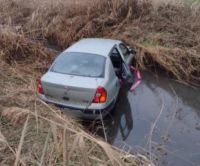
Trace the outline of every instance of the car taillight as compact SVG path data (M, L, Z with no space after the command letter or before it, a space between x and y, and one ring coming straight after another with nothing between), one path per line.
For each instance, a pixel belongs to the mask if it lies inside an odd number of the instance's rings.
M93 103L105 103L107 99L107 94L106 90L102 87L98 87L96 91L95 95L93 99Z
M42 86L41 81L39 78L37 81L37 92L40 94L44 94L44 91Z

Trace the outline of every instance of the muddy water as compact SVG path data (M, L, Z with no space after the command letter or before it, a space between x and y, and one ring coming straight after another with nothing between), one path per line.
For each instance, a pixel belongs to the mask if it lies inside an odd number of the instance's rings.
M128 87L123 89L120 94L119 100L115 109L111 115L104 120L107 138L109 142L115 146L122 148L131 152L139 152L148 156L151 160L159 165L191 166L200 164L200 89L196 89L182 85L171 79L159 76L154 76L149 73L144 73L142 84L138 87L134 93L128 91ZM104 137L101 122L94 122L93 125L89 125L90 130Z

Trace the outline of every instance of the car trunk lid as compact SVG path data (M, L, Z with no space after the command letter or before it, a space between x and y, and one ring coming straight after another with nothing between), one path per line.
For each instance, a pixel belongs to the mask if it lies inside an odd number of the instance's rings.
M47 99L52 100L57 103L64 103L65 105L77 108L85 109L91 104L98 86L102 80L102 78L85 77L79 76L74 76L63 74L51 72L48 72L47 74L43 76L42 81L42 85L44 89L44 93Z

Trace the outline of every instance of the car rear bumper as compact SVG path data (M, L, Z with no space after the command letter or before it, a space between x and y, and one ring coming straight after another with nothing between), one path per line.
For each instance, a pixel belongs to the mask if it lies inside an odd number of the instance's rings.
M109 106L109 107L106 108L101 110L95 109L85 109L83 110L75 108L65 107L64 105L64 107L61 105L55 105L58 106L60 108L61 108L62 111L67 113L71 115L72 116L79 117L77 118L90 119L100 119L101 117L103 118L108 114L109 114L112 109L114 106L115 105L111 103Z
M88 109L78 108L73 106L69 106L62 103L56 102L57 101L47 99L44 95L40 95L39 93L39 98L48 103L54 104L54 105L58 107L64 112L66 112L66 113L79 118L90 119L100 119L102 115L103 119L114 107L115 103L116 100L114 100L109 104L103 107L99 108L100 107L95 108L94 106L90 107L86 108Z

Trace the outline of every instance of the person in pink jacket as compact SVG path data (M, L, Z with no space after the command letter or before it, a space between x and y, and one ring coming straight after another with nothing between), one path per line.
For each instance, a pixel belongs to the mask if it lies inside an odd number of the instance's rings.
M139 70L132 66L130 67L134 74L136 79L134 84L132 85L130 91L134 91L141 83L142 78L141 74Z

